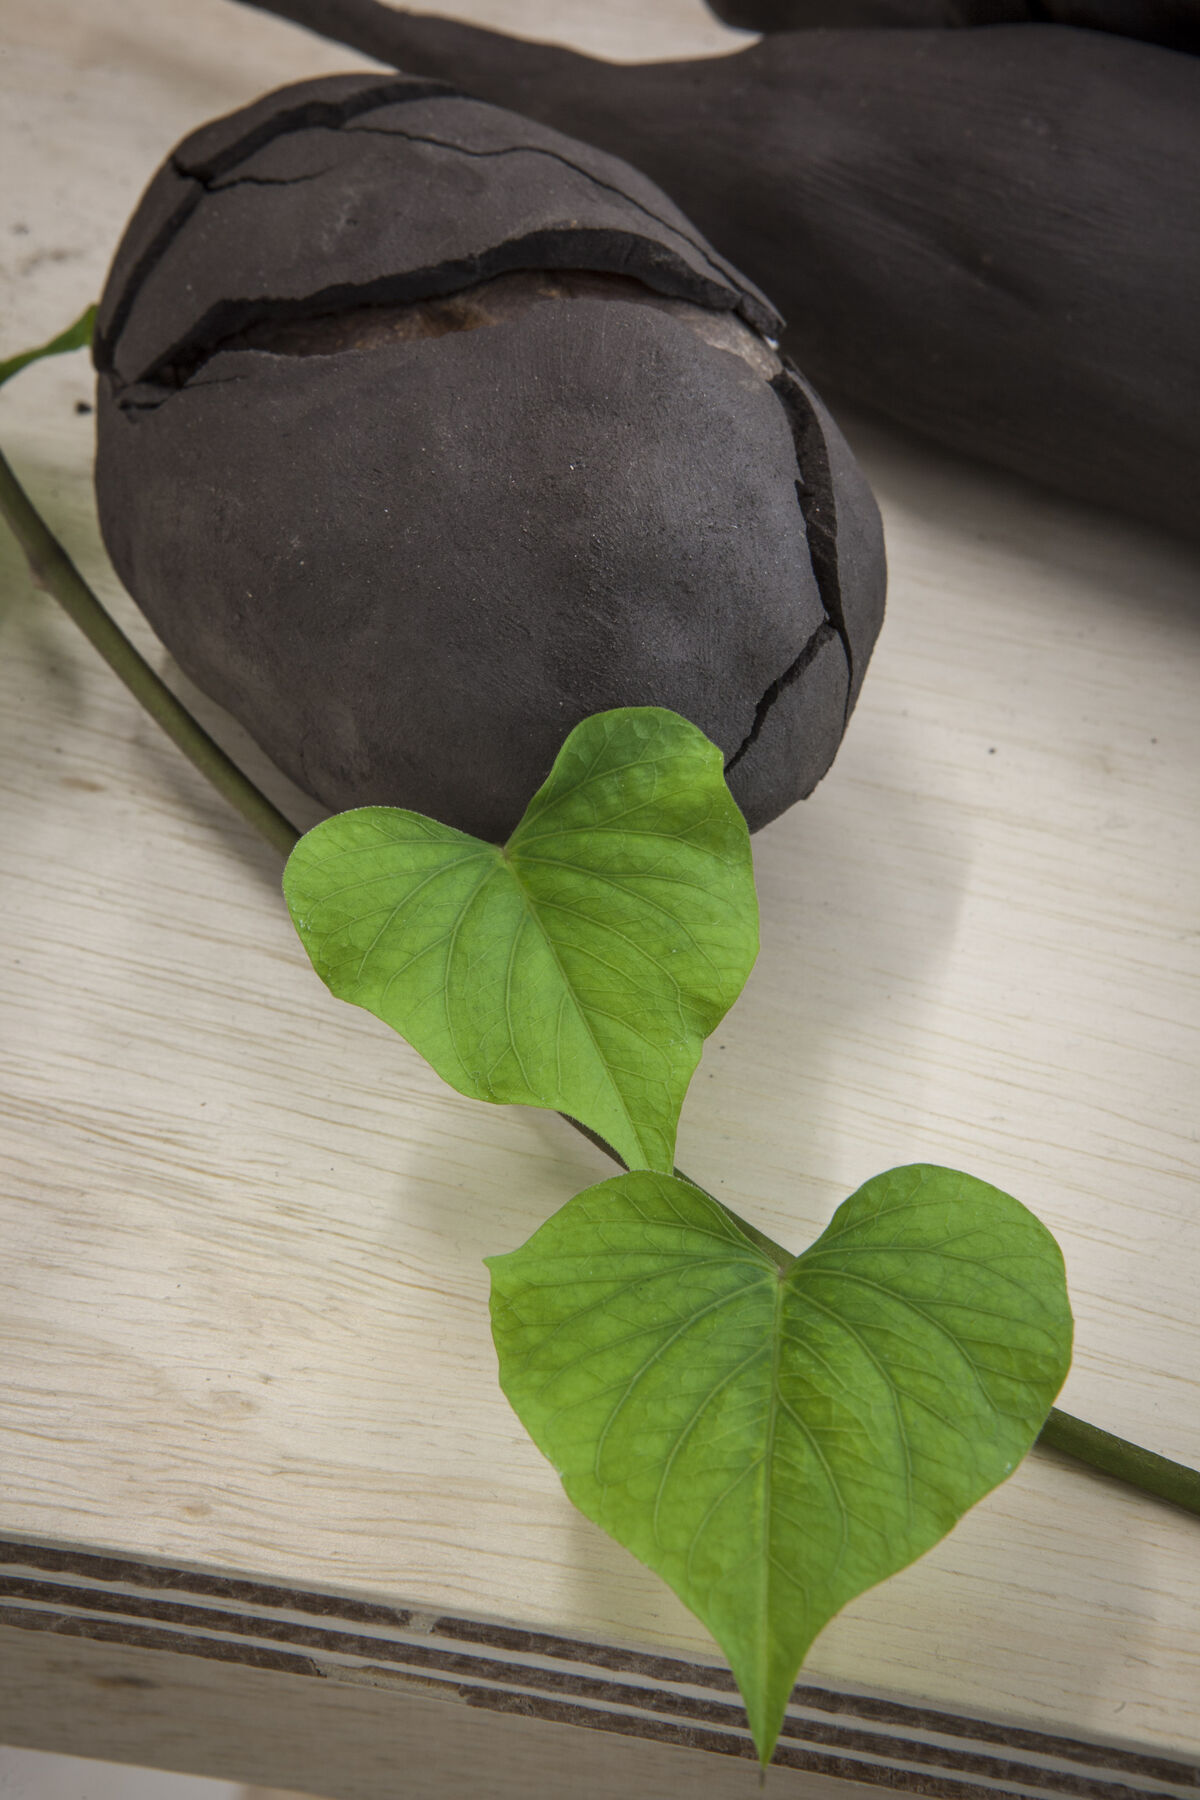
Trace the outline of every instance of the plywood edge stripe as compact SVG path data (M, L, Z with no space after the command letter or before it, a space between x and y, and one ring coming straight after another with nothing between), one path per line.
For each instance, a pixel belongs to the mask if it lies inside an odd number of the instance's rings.
M0 1539L0 1623L339 1681L420 1686L473 1706L523 1713L741 1756L752 1755L743 1713L726 1670L594 1643L315 1592ZM1171 1758L1040 1733L864 1696L799 1685L794 1692L776 1761L786 1766L958 1800L973 1792L1087 1796L1095 1800L1193 1800L1200 1788L1200 1770Z

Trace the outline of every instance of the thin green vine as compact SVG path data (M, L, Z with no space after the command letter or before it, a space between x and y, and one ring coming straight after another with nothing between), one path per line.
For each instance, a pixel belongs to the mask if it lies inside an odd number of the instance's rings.
M1200 1472L1152 1452L1057 1409L1052 1409L1037 1439L1038 1445L1065 1455L1145 1493L1164 1500L1196 1516L1200 1516Z
M284 856L288 855L301 835L256 786L239 769L167 687L110 616L32 504L5 457L0 452L0 510L24 552L35 584L50 592L152 718L242 817Z
M288 856L300 838L296 830L195 721L121 631L31 503L4 456L0 452L0 510L26 556L34 582L57 600L135 697L214 787L281 855ZM1038 1445L1068 1456L1130 1487L1200 1517L1200 1472L1053 1408L1037 1439ZM723 1206L733 1222L783 1269L793 1261L790 1254ZM567 1120L623 1167L622 1160L596 1133Z

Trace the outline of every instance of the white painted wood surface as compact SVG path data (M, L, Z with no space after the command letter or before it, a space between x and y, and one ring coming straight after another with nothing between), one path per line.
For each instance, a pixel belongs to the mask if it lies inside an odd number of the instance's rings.
M710 1658L706 1634L660 1584L573 1512L498 1393L486 1317L485 1253L510 1248L607 1165L556 1119L460 1100L377 1022L330 999L308 969L281 908L276 861L207 790L26 575L14 546L0 534L0 878L5 921L0 1009L0 1534L173 1562ZM681 1125L680 1163L786 1244L806 1243L848 1190L877 1169L918 1158L959 1164L1017 1194L1056 1230L1067 1256L1078 1336L1064 1407L1181 1459L1200 1461L1200 1251L1196 1119L1200 969L1200 557L1191 549L849 421L884 507L892 570L889 618L843 752L820 791L756 839L765 946L745 996L709 1046ZM1200 1755L1200 1530L1195 1521L1038 1454L919 1565L850 1606L817 1641L809 1679L1183 1755ZM61 328L97 293L120 228L158 160L193 125L285 80L357 65L352 56L220 0L4 0L0 8L0 358ZM170 668L106 567L90 497L90 374L80 356L32 369L0 394L0 444L104 598L160 668ZM494 0L444 10L615 55L713 52L736 43L689 0L596 8L583 0ZM317 816L210 706L197 707L301 824Z

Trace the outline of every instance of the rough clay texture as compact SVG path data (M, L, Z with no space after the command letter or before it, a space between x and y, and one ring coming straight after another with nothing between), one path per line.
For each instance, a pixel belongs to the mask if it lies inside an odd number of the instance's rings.
M1058 490L1193 534L1200 530L1194 475L1200 456L1200 334L1194 326L1200 267L1200 59L1131 38L1048 23L983 26L970 30L854 29L783 31L726 58L621 66L361 0L258 0L263 6L369 53L571 130L635 163L664 187L721 251L771 292L790 324L785 345L820 388L867 406L956 450L984 458Z
M773 348L778 316L648 180L604 153L422 80L353 76L289 88L193 135L154 179L119 249L98 315L100 523L117 570L184 669L250 729L281 767L332 809L379 802L409 806L489 838L511 830L574 723L615 704L664 704L692 719L725 751L732 790L755 828L813 789L834 756L883 615L884 561L878 510L843 440L812 390Z
M710 10L732 26L759 31L797 30L818 27L961 27L1021 23L1054 23L1110 32L1195 53L1200 50L1200 4L1195 0L708 0Z

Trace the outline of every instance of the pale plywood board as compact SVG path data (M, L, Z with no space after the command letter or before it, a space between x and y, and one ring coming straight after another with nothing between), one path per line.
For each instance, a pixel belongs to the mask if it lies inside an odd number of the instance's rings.
M32 1738L69 1754L84 1746L110 1757L239 1780L288 1783L302 1793L345 1800L455 1800L475 1793L499 1800L558 1794L566 1781L580 1800L675 1800L683 1792L702 1800L753 1800L764 1788L754 1760L709 1755L699 1748L480 1709L415 1681L389 1682L381 1677L352 1681L241 1669L234 1684L221 1664L153 1650L115 1649L0 1628L0 1727L18 1744ZM864 1800L879 1790L870 1784L823 1773L771 1770L770 1790L780 1800Z
M0 1793L8 1800L313 1800L312 1796L272 1788L252 1787L119 1764L102 1763L94 1759L0 1746Z
M0 1747L0 1793L8 1800L245 1800L245 1788L183 1776L34 1751Z
M481 1256L510 1246L605 1165L554 1120L469 1107L373 1022L328 1000L303 964L279 905L274 861L220 807L26 579L8 542L1 545L3 879L6 893L3 1477L0 1528L373 1593L703 1654L705 1634L657 1583L575 1516L496 1393ZM1191 551L859 430L887 520L893 575L889 621L843 755L818 796L757 839L765 953L745 997L708 1050L681 1136L681 1162L786 1242L805 1242L847 1190L877 1168L919 1157L964 1164L1030 1203L1063 1238L1080 1326L1065 1406L1191 1461L1198 1458L1195 1090L1197 1003L1197 559ZM1038 1457L918 1567L852 1606L821 1638L810 1665L823 1678L1185 1750L1200 1747L1195 1524ZM279 81L355 62L269 19L220 4L86 8L64 3L10 17L3 124L5 305L0 355L63 324L97 289L115 235L158 158L187 128ZM80 359L30 372L0 398L0 440L115 611L150 645L103 563L88 496L88 377ZM693 9L655 13L656 48L701 49ZM497 3L488 19L534 33L535 9ZM561 38L584 44L581 6L562 10Z

